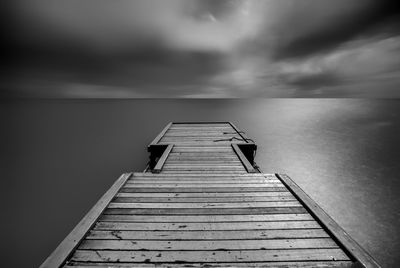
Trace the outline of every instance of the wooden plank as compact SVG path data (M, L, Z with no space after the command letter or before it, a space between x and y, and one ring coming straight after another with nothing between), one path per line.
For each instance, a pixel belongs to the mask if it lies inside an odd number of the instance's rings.
M202 123L201 124L197 123L192 124L174 123L173 126L175 128L201 128L206 127L215 128L222 127L227 128L231 128L231 127L228 122L224 123L210 123L206 124Z
M203 134L204 135L230 135L224 133L231 133L231 131L229 129L228 131L224 130L219 130L215 129L211 130L180 130L174 129L176 130L170 130L165 134L173 134L173 135L177 134L181 135L184 134L195 135L199 133Z
M194 172L192 172L187 174L159 173L161 174L143 173L142 173L136 176L139 177L147 177L158 178L160 179L168 177L173 178L180 178L184 177L189 178L195 178L199 179L206 178L220 178L225 179L236 178L244 178L244 179L248 178L269 179L269 177L261 176L257 175L262 173L233 173L233 174L228 172L224 173L219 173L210 171L210 173ZM276 180L276 177L274 177L273 180Z
M235 156L235 155L232 148L228 148L232 150L227 150L219 149L217 148L213 150L208 147L204 147L204 149L200 149L196 147L192 150L187 149L185 150L173 150L171 155L174 156L174 155L189 156L194 156L198 155L200 156L204 155L219 156L231 156L229 157ZM175 147L177 148L181 147L179 145ZM231 146L229 145L231 144L227 145L225 146Z
M269 197L278 196L285 197L289 196L289 197L293 196L288 190L283 192L229 192L225 193L211 192L187 193L119 193L115 196L120 197L146 197L150 198L153 197L157 197L172 198L170 197L179 198L218 198L241 197Z
M174 126L188 127L205 126L229 126L229 122L174 122Z
M161 139L171 126L172 124L172 122L168 123L164 128L156 137L150 144L149 147L153 145L157 145L158 143Z
M198 154L191 156L177 155L173 155L171 153L168 159L168 160L173 161L214 161L240 161L235 154L231 155L230 156L225 154L220 156L215 155L204 155Z
M237 183L241 183L245 184L252 183L258 184L262 183L269 184L276 184L283 185L281 181L274 179L270 179L255 177L241 177L239 176L248 173L231 174L231 177L211 177L207 176L203 177L193 177L189 175L194 173L185 173L189 176L164 177L135 177L131 180L129 180L129 183L156 183L154 184L161 183L175 183L173 182L180 183L202 183L200 182L209 183L230 183L228 184ZM164 174L171 174L169 173L161 173Z
M99 219L99 221L124 222L176 222L180 223L191 222L254 222L281 221L307 221L314 220L310 214L271 214L269 215L207 215L203 216L193 215L188 216L184 215L178 216L167 216L149 215L145 216L137 215L102 215Z
M236 143L242 143L241 141L237 142L233 141L220 141L216 142L212 141L186 141L188 142L182 141L177 141L173 143L178 146L183 145L187 145L185 146L191 145L195 146L200 145L204 145L208 146L213 145L228 145ZM165 142L161 141L157 144L160 145L167 145L171 143L169 142Z
M217 172L224 172L222 171L231 172L242 172L240 173L246 172L245 168L243 167L209 167L211 166L206 167L202 166L204 167L164 167L164 170L162 171L177 172L185 172L183 173L192 172L203 172L203 171L208 173Z
M171 155L172 156L176 156L193 157L197 156L202 157L210 156L215 158L220 157L225 157L232 158L232 157L236 158L236 156L232 149L232 151L214 150L216 151L206 150L195 150L191 151L187 150L185 151L173 151Z
M204 165L211 164L227 164L225 163L232 164L241 164L240 160L232 158L233 159L225 159L227 160L219 159L193 159L195 158L189 159L183 159L183 158L179 160L172 159L168 159L167 162L169 164L173 164L177 165L182 164L182 165L195 164L206 164Z
M210 171L217 170L219 171L224 170L233 171L238 170L240 171L245 170L243 166L241 164L239 165L191 165L166 165L164 166L165 170L176 170L174 169L181 170L187 170L191 171L200 170L205 170Z
M218 177L232 177L232 174L227 174L229 173L223 174L207 174L201 173L181 174L166 174L162 173L158 174L146 173L134 173L134 176L141 177L155 177L159 178L166 177L182 177L182 176L190 178L190 177L197 178ZM255 178L253 177L262 178L268 178L272 177L276 180L276 176L275 175L256 173L246 173L242 174L237 174L233 175L233 177L238 178Z
M154 230L161 231L202 231L207 230L211 231L222 230L271 230L278 229L276 230L291 229L317 229L322 227L315 221L288 221L266 222L231 222L195 223L153 223L145 222L147 223L135 222L97 222L93 230L111 230L150 231Z
M248 172L243 168L243 170L232 170L211 170L211 171L206 169L200 170L164 170L163 173L166 174L188 174L193 173L212 174L244 174Z
M175 131L176 132L183 132L181 133L188 132L194 132L192 133L201 132L230 132L234 131L232 128L228 127L187 127L178 127L172 126L170 129L171 132Z
M236 153L243 164L247 171L247 172L252 173L258 173L258 172L250 163L244 155L240 149L236 144L232 144L232 148L234 149L235 153Z
M226 183L219 184L215 183L205 183L201 184L195 183L154 183L149 182L147 183L139 183L133 182L135 183L129 183L124 185L124 188L148 188L152 187L161 188L175 187L176 188L198 188L215 187L234 188L241 187L245 188L248 187L252 188L259 187L270 187L274 188L279 187L283 187L285 186L281 183Z
M208 176L211 174L207 174L204 176L194 176L193 177L194 173L183 176L179 176L181 175L173 176L174 175L168 176L155 176L151 177L149 176L141 176L139 175L132 178L132 181L139 180L178 180L199 181L203 180L210 181L214 180L223 181L245 181L252 180L272 182L281 182L276 177L272 178L271 177L253 176L246 176L248 173L226 176ZM166 175L164 174L158 174L161 175Z
M283 202L279 201L275 202L241 202L233 203L235 202L222 203L224 202L214 203L162 203L117 203L113 202L109 204L108 208L153 208L162 208L160 209L169 208L173 209L176 208L192 208L196 209L203 208L253 208L276 207L301 207L302 205L297 201L287 201Z
M232 180L232 181L225 180L217 181L212 181L210 180L201 182L196 180L169 180L165 181L159 180L154 181L148 180L140 180L136 181L131 181L125 184L126 187L134 187L138 186L151 187L156 187L160 186L165 187L174 187L174 185L181 185L180 187L184 186L189 188L194 187L205 187L203 186L212 187L242 187L240 186L247 187L263 187L261 186L268 187L285 187L281 182L265 182L253 180L249 181Z
M307 210L302 207L266 207L262 208L228 208L222 209L220 208L216 209L212 208L202 209L109 209L107 208L104 212L105 215L128 215L132 214L139 215L255 215L278 214L295 214L308 213Z
M228 125L224 126L209 126L205 125L201 126L202 125L190 126L184 126L172 125L170 129L173 130L183 130L181 131L190 130L222 130L220 129L225 130L233 131L232 127Z
M166 180L158 179L153 180L149 179L142 179L141 177L141 179L129 181L129 184L138 183L169 184L179 183L196 184L233 184L237 183L246 184L258 184L275 185L279 185L283 187L283 186L282 182L278 181L270 181L268 180L264 181L256 179L241 180L237 179L229 180L230 179L220 180L212 180L208 179L203 181L199 180L191 179L187 179L183 178L179 179L164 179Z
M172 156L170 155L167 161L174 162L187 162L200 161L198 162L205 161L215 162L222 161L230 161L234 162L238 161L238 159L236 155L231 157L226 156L224 157L216 157L212 156L208 157L206 156L202 156L194 157L196 156L191 157L177 156Z
M243 202L266 202L289 201L297 201L297 199L292 196L272 196L270 197L236 197L214 198L195 198L189 197L191 198L177 198L169 197L171 198L159 197L138 197L140 198L132 197L118 197L113 200L113 202L118 203L152 203L150 202L159 203L206 203Z
M158 161L156 165L152 171L154 173L160 173L162 170L164 166L165 162L168 157L174 146L175 145L169 144Z
M278 180L273 180L251 179L231 179L233 180L225 179L216 180L206 179L203 180L189 179L182 178L178 179L168 179L170 178L162 179L137 178L139 179L128 180L130 181L126 182L130 184L135 183L150 183L152 182L157 184L158 183L162 183L166 184L173 183L182 183L203 184L225 184L240 183L247 184L251 183L256 184L275 184L284 185Z
M243 230L221 231L186 231L188 232L178 231L109 231L91 230L86 238L89 239L132 240L136 241L141 240L173 241L174 240L221 240L250 240L279 239L324 238L329 238L329 235L321 228L319 229L298 229L276 230Z
M163 136L166 137L211 137L224 138L228 138L232 137L232 134L227 134L223 132L215 132L211 133L203 132L190 133L174 132L168 132ZM239 137L241 136L237 135L235 136Z
M178 161L180 162L166 160L168 161L165 164L165 166L171 168L192 167L209 167L213 168L218 167L238 167L242 168L243 166L241 162L219 161L214 161L216 162L210 161Z
M120 190L120 192L129 193L140 192L144 193L148 192L155 193L195 193L214 192L218 192L222 193L227 192L282 192L289 191L284 187L228 187L230 188L222 187L216 187L186 188L181 187L178 189L173 187L157 188L152 187L144 188L129 188L125 187Z
M232 161L221 161L221 160L217 162L211 161L201 161L199 160L195 161L191 160L193 161L177 161L173 162L169 161L165 164L165 166L172 167L206 167L208 166L212 168L215 167L243 167L241 162L239 161L234 162Z
M293 195L299 199L302 203L310 212L321 224L335 239L338 243L344 247L348 253L352 256L364 267L380 267L378 263L360 246L320 207L288 176L284 174L276 174L277 178L279 178L293 194Z
M321 260L325 261L340 260L350 260L340 249L295 249L293 250L253 250L231 251L113 251L99 250L95 251L89 250L76 250L71 259L73 261L102 262L130 262L134 263L141 262L201 262L205 263L210 262L224 262L228 261L247 262L274 261L302 261Z
M241 163L237 164L232 163L216 164L197 164L193 163L189 164L174 164L166 163L165 166L165 168L172 169L192 169L192 168L196 169L200 168L215 169L243 169L243 167Z
M135 242L127 240L84 240L78 248L82 250L140 250L144 249L149 250L159 250L172 251L180 250L184 251L189 250L197 250L202 251L207 250L211 250L215 251L219 250L246 250L293 249L327 248L338 248L337 244L330 238L319 238L317 239L286 239L264 240L239 240L205 241L207 240L177 241L135 241Z
M52 268L61 266L66 260L71 253L78 245L84 236L95 223L98 218L115 195L121 187L131 175L131 173L125 173L119 177L119 178L111 187L100 199L95 205L85 216L65 239L61 243L54 251L44 262L40 267L43 268L47 267Z
M89 263L85 262L71 262L70 265L64 266L67 268L93 268L93 266L108 267L118 268L125 267L155 268L165 267L172 268L217 268L247 267L258 268L286 268L290 267L305 268L349 268L354 267L353 262L349 261L307 261L301 262L297 261L295 262L240 262L242 263L235 262L213 263L208 262L207 264L201 263L170 263L160 266L160 264L154 263L138 263L137 266L132 263L120 263L100 262L102 263L94 262Z
M175 136L165 136L161 139L164 141L207 141L211 141L223 139L230 139L234 137L240 139L242 138L240 136L232 135L227 136L219 135L213 135L203 136L193 135L193 136L181 134L181 136L173 135Z

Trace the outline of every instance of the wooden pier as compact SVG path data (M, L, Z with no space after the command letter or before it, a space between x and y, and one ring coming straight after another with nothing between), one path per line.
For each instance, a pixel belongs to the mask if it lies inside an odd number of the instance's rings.
M200 267L379 267L377 263L355 242L309 197L286 175L262 173L253 160L258 146L230 122L215 123L170 123L149 146L150 162L144 173L124 173L40 267L48 267Z

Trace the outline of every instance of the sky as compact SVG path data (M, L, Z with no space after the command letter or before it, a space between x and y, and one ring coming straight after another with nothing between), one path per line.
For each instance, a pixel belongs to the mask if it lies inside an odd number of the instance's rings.
M2 3L2 44L3 60L1 64L0 97L5 98L256 98L260 97L341 98L400 98L400 15L394 1L388 0L169 0L14 0Z

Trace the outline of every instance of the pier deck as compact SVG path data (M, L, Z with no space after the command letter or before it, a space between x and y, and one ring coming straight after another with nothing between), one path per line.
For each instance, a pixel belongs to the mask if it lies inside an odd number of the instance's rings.
M149 146L150 163L145 173L124 173L81 222L44 263L42 267L207 267L379 267L373 259L355 242L286 175L260 173L254 162L256 145L231 123L174 123L168 125Z

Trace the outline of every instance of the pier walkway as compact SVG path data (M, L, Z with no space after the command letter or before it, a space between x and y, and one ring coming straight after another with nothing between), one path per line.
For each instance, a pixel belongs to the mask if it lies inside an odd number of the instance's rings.
M373 259L356 243L286 175L261 173L254 161L257 146L232 124L223 123L170 123L149 146L150 160L148 168L143 173L127 173L122 175L86 216L45 262L42 267L174 267L379 267Z

